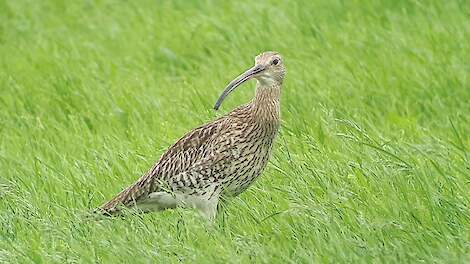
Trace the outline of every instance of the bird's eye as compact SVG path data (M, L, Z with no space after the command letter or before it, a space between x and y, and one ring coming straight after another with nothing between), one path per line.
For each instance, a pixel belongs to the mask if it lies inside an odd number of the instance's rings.
M274 59L272 62L273 65L277 65L279 63L279 59Z

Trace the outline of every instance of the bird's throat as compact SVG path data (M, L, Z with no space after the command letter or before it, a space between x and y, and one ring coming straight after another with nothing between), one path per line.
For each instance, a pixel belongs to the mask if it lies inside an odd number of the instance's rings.
M258 84L256 88L256 92L255 96L252 101L253 109L255 118L261 121L275 122L279 122L280 118L280 103L281 89L281 85L277 84L269 86Z

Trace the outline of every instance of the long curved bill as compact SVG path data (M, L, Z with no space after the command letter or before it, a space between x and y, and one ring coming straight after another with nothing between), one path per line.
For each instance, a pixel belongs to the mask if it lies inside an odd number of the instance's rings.
M235 79L229 83L217 101L214 107L215 110L218 110L224 99L234 90L239 86L248 80L252 78L257 74L265 70L265 68L264 67L260 65L256 65L245 72Z

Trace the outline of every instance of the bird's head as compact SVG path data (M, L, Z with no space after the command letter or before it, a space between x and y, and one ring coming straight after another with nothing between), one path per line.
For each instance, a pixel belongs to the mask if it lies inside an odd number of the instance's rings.
M225 98L229 94L239 86L245 82L253 78L257 80L261 86L270 87L278 87L282 84L284 77L285 73L285 69L282 58L279 53L270 51L259 54L255 59L255 65L251 68L246 71L238 77L229 83L217 101L214 107L215 110L219 110L218 109Z

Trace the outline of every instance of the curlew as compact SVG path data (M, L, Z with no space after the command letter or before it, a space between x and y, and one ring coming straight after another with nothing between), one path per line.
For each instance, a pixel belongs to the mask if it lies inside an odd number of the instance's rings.
M256 79L256 90L254 98L248 103L240 106L219 118L211 122L194 129L182 137L166 151L152 168L132 185L125 189L99 208L100 212L106 215L113 215L118 214L125 208L130 208L145 212L157 211L180 206L196 208L207 218L212 220L216 216L218 203L221 197L230 197L237 196L248 188L257 178L266 166L272 150L273 142L276 136L280 123L280 100L281 88L285 73L285 68L281 56L276 52L264 52L256 57L254 66L229 83L215 104L214 109L218 110L222 102L232 91L245 82L251 79Z

